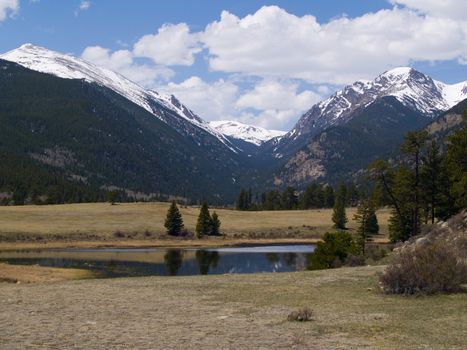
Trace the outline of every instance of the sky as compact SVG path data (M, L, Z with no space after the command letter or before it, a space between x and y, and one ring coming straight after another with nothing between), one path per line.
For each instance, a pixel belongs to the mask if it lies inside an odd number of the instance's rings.
M0 52L5 53L27 42L83 58L98 65L114 70L147 88L174 94L186 105L206 120L235 120L272 129L289 131L304 111L344 86L360 79L372 79L389 69L400 66L410 66L440 81L453 84L467 79L467 0L299 0L277 1L243 0L180 0L163 1L141 0L0 0Z

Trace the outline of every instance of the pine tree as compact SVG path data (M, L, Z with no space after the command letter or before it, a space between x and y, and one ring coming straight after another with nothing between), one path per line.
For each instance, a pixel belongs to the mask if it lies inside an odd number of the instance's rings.
M164 226L165 226L169 235L176 236L180 235L181 232L184 226L182 216L177 206L175 201L174 200L168 210Z
M335 201L335 203L333 211L332 220L334 224L334 228L339 229L346 229L346 227L345 226L348 220L347 219L345 210L346 196L346 190L345 185L341 184L338 191Z
M284 210L290 210L295 209L298 203L298 199L295 193L295 189L292 187L287 187L283 192L281 198L281 209Z
M434 224L436 215L436 209L440 200L440 194L442 171L442 159L438 143L433 139L427 151L427 155L423 157L423 164L421 169L422 189L425 205L425 223L427 223L429 218L431 219L431 223Z
M416 132L408 132L405 137L404 141L401 146L401 151L410 157L412 171L411 178L407 183L405 188L400 188L400 190L406 192L405 194L412 198L409 204L411 212L411 229L410 236L417 235L420 231L421 218L420 214L421 204L421 189L420 174L422 151L426 143L428 135L426 131L418 131Z
M365 253L365 244L371 234L375 234L379 232L379 227L374 207L369 200L364 200L359 204L357 208L357 212L354 216L354 220L358 223L357 234L357 243L360 250L360 252L363 256Z
M451 210L454 212L467 207L467 190L466 192L467 184L467 111L464 111L464 123L466 123L463 128L457 131L448 138L449 142L444 162L446 171L448 175L451 186L451 193L454 200L454 206Z
M367 230L369 235L375 235L379 233L379 227L378 220L376 214L376 210L374 206L372 205L370 205L370 212L367 224Z
M211 228L211 218L207 202L203 202L202 206L201 207L196 226L196 234L198 238L200 238L211 233L212 229Z
M328 184L325 188L324 193L324 207L329 208L335 207L334 206L334 202L335 200L333 187L329 185Z
M220 235L220 229L221 223L218 216L216 212L213 212L211 219L211 230L210 235L212 235L216 236Z

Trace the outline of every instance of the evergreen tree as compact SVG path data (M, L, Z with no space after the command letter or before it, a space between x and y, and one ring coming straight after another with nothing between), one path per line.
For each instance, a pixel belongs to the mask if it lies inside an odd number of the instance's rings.
M371 203L370 205L370 212L367 224L367 231L369 235L375 235L379 233L379 226L375 208Z
M454 199L454 206L451 210L454 212L467 207L467 130L467 124L465 124L463 128L457 131L448 138L449 142L444 162L445 167L451 186L451 194ZM464 111L464 124L467 123L467 111Z
M292 187L287 187L283 192L281 198L281 209L284 210L289 210L296 209L298 203L298 199L295 193L295 189Z
M216 236L220 235L220 229L221 223L218 216L216 212L215 211L212 215L211 220L211 230L210 234L214 236Z
M211 233L212 230L211 225L211 218L207 202L203 202L200 211L197 222L195 231L198 238L200 238Z
M107 194L107 200L111 205L115 205L115 204L117 197L117 193L118 195L117 191L109 191Z
M433 139L427 151L427 155L423 157L423 164L421 169L422 189L423 199L425 210L425 223L427 223L430 217L432 225L435 221L436 209L441 196L440 192L442 177L442 159L438 143Z
M168 210L164 226L165 226L169 235L176 236L180 235L181 232L184 226L182 216L177 206L175 201L174 200Z
M247 205L246 200L246 191L243 189L241 189L240 193L237 200L236 206L237 210L246 210Z
M422 151L425 147L428 135L426 131L419 131L415 132L408 132L401 146L401 150L408 156L410 157L410 165L412 169L411 179L404 184L408 186L404 188L399 189L412 197L409 203L404 202L410 206L411 214L411 229L410 236L416 235L420 232L421 216L420 218L421 202L421 191L420 174Z
M280 192L276 190L274 190L267 192L264 197L263 210L280 210L281 208L281 196Z
M335 199L334 196L334 191L332 186L328 185L327 184L324 190L324 207L327 208L333 208Z
M373 206L369 200L363 200L357 208L357 212L354 216L354 220L358 223L357 234L357 244L362 255L366 254L365 253L365 245L370 235L378 233L379 228L376 215L375 210Z
M338 191L336 196L335 203L333 211L332 220L334 224L334 228L339 229L346 229L345 226L348 220L347 220L345 208L346 198L346 189L344 184L341 184Z
M351 206L349 207L354 207L358 205L359 197L358 189L357 188L354 183L352 183L347 186L346 187L346 205Z

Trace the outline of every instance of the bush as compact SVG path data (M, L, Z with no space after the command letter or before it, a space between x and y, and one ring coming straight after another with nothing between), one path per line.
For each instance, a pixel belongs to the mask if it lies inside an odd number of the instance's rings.
M351 234L343 231L340 231L332 233L326 233L323 237L323 241L318 243L314 252L311 256L309 268L313 270L333 268L340 267L344 265L349 254L350 255L358 255L358 248Z
M419 294L423 294L448 293L460 291L462 283L467 283L467 264L465 260L460 257L457 249L443 242L437 241L418 245L405 247L396 254L393 261L380 277L380 282L384 292L390 294L404 294L408 295Z
M294 311L289 314L287 318L288 321L293 321L304 322L311 321L312 319L312 310L308 308L303 308L296 311Z
M361 266L365 265L365 257L361 255L357 255L349 254L346 259L344 265L344 266L351 267Z

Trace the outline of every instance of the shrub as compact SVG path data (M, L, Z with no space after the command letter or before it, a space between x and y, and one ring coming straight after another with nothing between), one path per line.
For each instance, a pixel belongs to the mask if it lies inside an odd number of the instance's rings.
M465 260L460 257L457 249L443 242L437 241L417 245L405 247L396 254L392 263L387 267L385 271L380 277L380 282L384 292L390 294L404 294L408 295L417 294L422 294L449 293L461 290L461 285L467 282L467 264Z
M325 269L339 267L345 264L345 262L349 254L358 255L358 249L351 234L343 231L339 231L332 233L326 233L323 237L323 241L318 243L314 252L310 258L310 269L314 270L321 269Z
M298 311L294 311L289 314L287 318L288 321L293 321L304 322L311 321L312 319L312 310L306 307L306 308L299 309Z
M362 266L365 264L365 257L361 255L357 255L349 254L346 259L344 265L345 266L349 267Z

